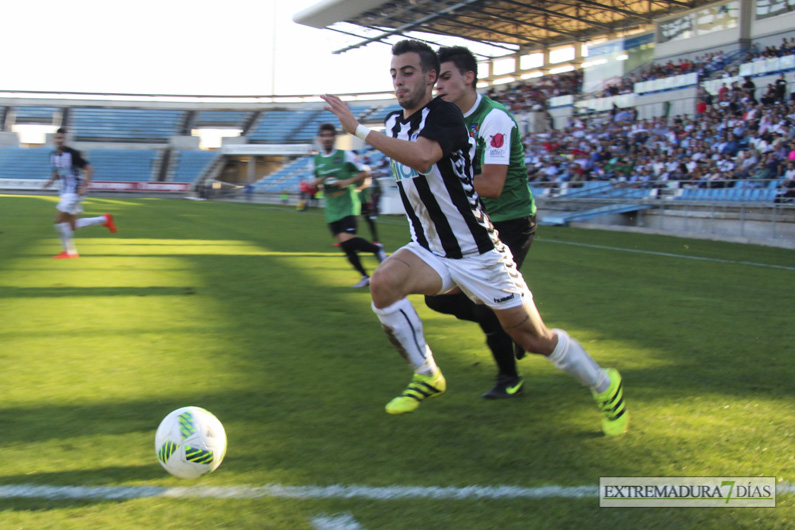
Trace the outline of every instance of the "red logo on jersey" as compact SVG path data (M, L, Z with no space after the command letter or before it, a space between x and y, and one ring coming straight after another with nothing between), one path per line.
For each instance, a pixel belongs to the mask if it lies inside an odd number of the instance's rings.
M504 138L503 134L499 133L495 135L494 135L491 140L490 145L495 148L499 148L503 147L504 143Z

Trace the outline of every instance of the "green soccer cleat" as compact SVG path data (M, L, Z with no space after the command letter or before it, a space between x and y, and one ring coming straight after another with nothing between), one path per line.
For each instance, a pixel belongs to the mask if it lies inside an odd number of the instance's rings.
M621 375L615 368L607 368L605 370L610 379L610 384L607 390L599 394L594 393L594 398L605 416L602 419L602 430L606 436L617 436L622 434L627 431L629 422L629 416L623 396L623 387Z
M438 368L435 373L431 375L414 374L410 383L401 396L396 397L389 402L384 409L390 414L402 414L412 412L419 407L420 402L429 397L437 396L445 392L446 388L446 380Z

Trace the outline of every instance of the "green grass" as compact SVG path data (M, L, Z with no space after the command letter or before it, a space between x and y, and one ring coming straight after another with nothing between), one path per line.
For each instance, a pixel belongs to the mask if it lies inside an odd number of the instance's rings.
M93 198L86 201L87 214L114 213L119 227L117 236L95 226L77 233L79 260L50 260L61 249L52 226L54 198L0 195L0 390L0 485L111 486L329 486L593 486L601 476L776 476L781 483L795 483L793 426L795 421L792 311L795 255L791 250L625 233L542 227L523 270L546 322L577 337L600 363L621 369L632 420L630 433L619 439L605 439L599 433L599 415L587 390L537 356L519 363L528 383L522 399L489 403L478 396L492 385L495 369L477 326L431 312L415 299L429 342L448 380L448 393L404 417L388 417L382 406L404 388L411 374L383 335L365 290L349 289L359 278L332 242L319 210L304 214L274 206L155 199ZM780 495L776 509L600 509L596 499L493 500L209 499L64 500L0 498L0 528L311 528L314 516L348 513L365 529L643 528L792 527L795 495ZM169 411L188 404L208 408L224 422L229 441L227 457L217 472L196 481L181 481L166 475L154 458L153 436L158 423ZM380 220L381 241L392 251L407 241L409 232L402 218ZM376 260L366 255L364 263L372 271Z

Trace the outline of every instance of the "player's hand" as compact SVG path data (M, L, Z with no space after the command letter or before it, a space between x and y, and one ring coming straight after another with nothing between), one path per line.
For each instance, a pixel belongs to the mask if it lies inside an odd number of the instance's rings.
M359 124L348 107L338 96L329 94L319 96L328 104L323 108L330 111L336 115L345 131L351 134L355 134L356 129Z

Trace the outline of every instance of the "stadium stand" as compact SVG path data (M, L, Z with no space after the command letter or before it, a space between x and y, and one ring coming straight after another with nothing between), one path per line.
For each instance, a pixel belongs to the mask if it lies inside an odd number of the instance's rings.
M295 160L278 170L265 177L254 184L254 191L266 193L279 193L283 191L293 192L297 192L299 183L305 180L313 177L309 170L311 163L311 157L302 157Z
M317 135L320 124L325 123L331 123L338 126L338 121L332 112L321 110L309 117L307 121L293 135L293 140L309 143L313 142ZM371 110L371 106L353 105L349 105L351 112L360 120Z
M94 180L105 181L145 182L157 179L157 163L160 155L158 150L151 149L91 149L85 156L94 169Z
M55 123L56 115L60 113L60 109L53 107L46 107L26 106L24 107L14 107L12 111L14 115L15 123L20 124L45 124L49 125Z
M51 148L25 148L9 147L0 149L0 179L48 179L50 176L50 165L49 156Z
M399 104L389 104L381 107L365 117L365 120L370 123L377 123L383 125L385 119L387 115L391 112L397 111L402 109Z
M263 114L248 136L249 141L253 143L296 143L294 136L296 132L302 128L310 118L318 112L315 110L273 110L263 113Z
M230 128L243 129L248 120L250 119L253 113L246 111L220 110L204 110L198 112L195 123L195 127L220 128Z
M177 182L192 182L196 180L210 163L220 155L216 152L212 151L194 151L178 150L173 152L172 156L176 156L175 164L173 174L169 180Z
M151 109L88 108L72 108L70 123L68 125L74 140L83 141L120 141L133 142L164 143L168 142L170 138L181 134L185 115L185 111L175 110Z

